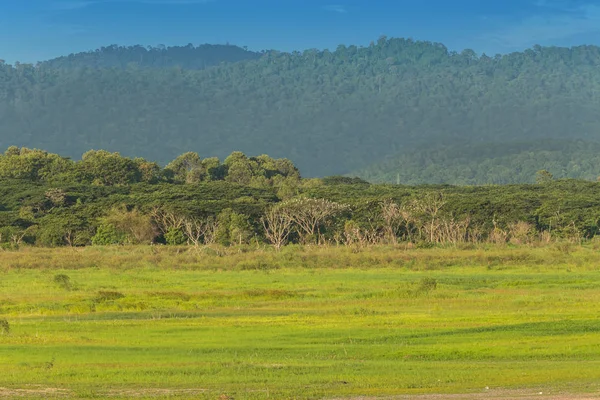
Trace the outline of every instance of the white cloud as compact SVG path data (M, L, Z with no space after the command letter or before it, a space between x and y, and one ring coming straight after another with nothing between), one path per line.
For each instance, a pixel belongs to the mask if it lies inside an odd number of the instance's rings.
M115 0L118 1L124 1L141 3L150 4L154 4L175 5L181 5L198 4L209 3L215 0Z
M342 13L347 13L348 11L346 7L342 5L326 5L328 6L324 6L324 8L325 10L337 13L344 14Z
M59 1L54 3L53 6L56 9L68 11L69 10L74 10L83 8L97 4L106 3L124 3L126 2L131 3L150 4L173 5L187 5L208 3L215 0L70 0L68 1Z
M86 6L92 5L98 3L98 1L61 1L53 4L53 8L61 10L73 10L88 7Z
M486 38L505 48L514 49L529 47L534 44L542 44L585 34L600 33L600 5L590 3L573 6L563 1L539 0L534 4L539 8L537 13L490 34Z

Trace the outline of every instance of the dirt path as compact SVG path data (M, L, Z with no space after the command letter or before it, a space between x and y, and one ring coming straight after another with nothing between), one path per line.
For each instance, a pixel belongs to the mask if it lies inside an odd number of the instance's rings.
M142 398L163 397L196 398L198 395L207 391L206 389L134 389L110 390L100 394L106 398ZM26 389L9 389L0 387L0 398L75 398L75 393L66 389L33 387Z
M27 389L12 389L4 388L0 387L0 398L28 398L35 397L46 398L67 397L73 393L69 390L56 388L41 388L34 387Z
M440 394L418 395L406 395L387 397L365 397L339 398L333 400L447 400L476 400L481 399L504 400L596 400L600 400L600 392L595 394L580 394L558 393L547 392L531 390L486 390L479 393L459 394Z
M531 390L486 390L479 393L461 394L406 395L381 397L367 397L333 398L329 400L447 400L476 400L480 399L505 400L600 400L600 393L588 394L555 393ZM146 398L159 397L195 398L202 393L206 393L207 389L133 389L129 390L114 390L101 394L106 398ZM37 387L33 386L27 389L10 389L0 387L0 398L75 398L73 392L66 389Z

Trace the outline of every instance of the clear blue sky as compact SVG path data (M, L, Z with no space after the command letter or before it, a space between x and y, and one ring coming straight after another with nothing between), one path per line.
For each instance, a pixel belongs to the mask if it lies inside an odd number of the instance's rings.
M17 60L31 62L111 44L173 45L178 44L229 43L256 49L302 50L308 48L335 48L339 43L365 45L383 35L442 42L455 51L469 48L490 54L520 50L534 44L567 46L582 44L600 44L600 0L0 0L0 58L12 63Z

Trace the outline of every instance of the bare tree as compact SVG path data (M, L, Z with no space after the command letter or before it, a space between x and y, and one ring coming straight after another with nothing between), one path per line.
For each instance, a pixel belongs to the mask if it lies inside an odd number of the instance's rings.
M346 245L358 245L358 247L362 248L380 243L381 239L382 239L380 234L377 229L369 229L361 228L356 222L352 221L347 221L344 228L344 236Z
M386 240L390 243L397 244L397 235L401 225L403 217L402 213L402 209L395 203L391 200L385 200L381 205L381 216L383 220L384 224L384 232Z
M206 245L210 245L215 243L217 238L217 233L219 229L219 221L215 218L210 217L206 222L207 226L207 228L204 234L204 244Z
M439 213L446 203L442 193L429 193L422 197L421 199L413 201L414 208L424 216L428 221L423 226L428 235L429 242L436 242L436 232L439 228L439 220L438 215Z
M508 224L508 228L510 236L510 242L514 244L529 244L533 235L534 227L530 223L522 221L517 222L513 222Z
M183 221L183 231L189 242L198 248L202 243L206 244L210 244L214 243L217 229L218 229L218 222L213 218L202 219L194 218L185 218Z
M303 243L307 243L310 240L315 240L321 226L333 217L348 207L325 199L299 198L285 203L282 206L289 218L296 224Z
M276 206L269 209L261 219L262 224L264 228L266 237L274 246L278 250L287 243L290 234L292 230L293 221L290 215L284 207L280 206Z
M436 240L441 243L451 243L455 245L459 243L463 243L467 241L468 237L469 230L470 224L470 217L465 217L467 218L461 220L457 220L454 218L440 219L440 229L436 236Z
M508 240L509 234L508 232L498 227L498 225L495 219L495 217L492 222L493 222L494 227L488 236L488 240L493 243L498 244L506 244L507 240Z
M76 235L73 229L67 228L65 231L64 235L64 239L67 244L69 247L73 247L74 246L74 242L76 238Z
M151 216L155 223L158 228L162 234L166 234L171 231L176 230L182 229L184 224L184 218L174 213L158 207L155 207L151 212Z
M29 229L24 230L15 232L11 235L11 244L16 247L20 246L23 240L28 233Z
M403 204L400 208L400 213L405 230L405 239L409 242L413 242L413 236L415 229L420 236L421 229L418 223L418 220L414 206L414 204L410 203L408 204Z

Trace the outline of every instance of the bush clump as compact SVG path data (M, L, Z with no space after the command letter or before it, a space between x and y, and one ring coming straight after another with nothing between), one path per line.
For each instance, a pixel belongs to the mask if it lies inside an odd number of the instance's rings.
M421 292L428 292L436 289L437 287L437 280L433 278L428 277L421 279L418 290Z
M104 302L117 300L125 297L122 293L114 291L99 291L95 299L95 301L99 303Z
M0 334L2 335L6 335L10 334L10 326L9 322L5 319L0 319Z
M72 288L71 281L69 276L65 274L57 274L59 275L55 275L53 280L55 284L56 284L60 287L65 290L71 290Z

